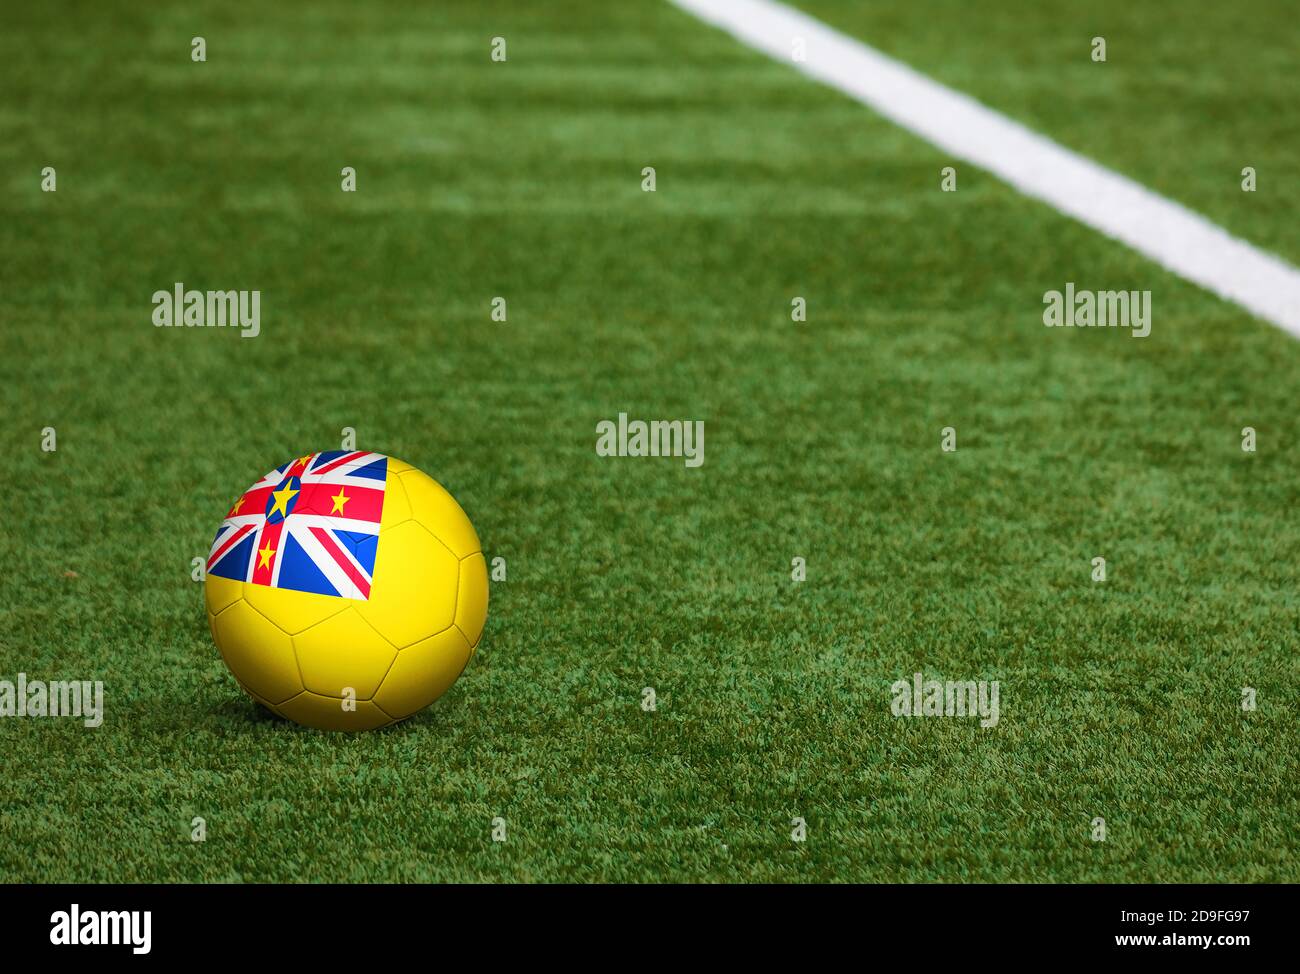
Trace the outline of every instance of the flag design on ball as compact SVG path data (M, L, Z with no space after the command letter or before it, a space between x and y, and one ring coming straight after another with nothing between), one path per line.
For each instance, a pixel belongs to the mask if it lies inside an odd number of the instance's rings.
M274 469L246 491L234 504L217 532L207 562L207 574L266 586L360 600L369 600L378 545L388 461L384 455L358 451L327 451L302 457Z

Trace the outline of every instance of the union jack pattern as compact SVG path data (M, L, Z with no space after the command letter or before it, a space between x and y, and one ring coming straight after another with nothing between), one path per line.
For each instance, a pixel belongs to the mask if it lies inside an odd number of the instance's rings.
M238 499L218 530L207 561L208 574L267 586L368 601L377 553L387 473L387 456L361 451L329 451L307 455L270 471Z

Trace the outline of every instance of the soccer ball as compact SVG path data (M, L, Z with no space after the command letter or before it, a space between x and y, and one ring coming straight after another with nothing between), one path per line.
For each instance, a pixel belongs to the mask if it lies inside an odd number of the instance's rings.
M402 720L429 705L453 684L478 646L486 617L489 584L480 542L466 514L448 492L423 472L397 459L363 451L330 451L306 455L274 469L242 494L221 523L207 561L204 601L213 638L233 676L250 696L277 714L311 727L330 730L366 730Z

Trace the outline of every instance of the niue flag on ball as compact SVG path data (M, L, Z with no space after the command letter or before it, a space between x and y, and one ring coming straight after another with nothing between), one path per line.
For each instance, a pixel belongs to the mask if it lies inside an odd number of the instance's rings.
M231 509L217 532L207 562L207 574L273 587L368 601L373 580L387 472L387 458L380 454L356 451L330 451L306 456L276 468L248 489Z

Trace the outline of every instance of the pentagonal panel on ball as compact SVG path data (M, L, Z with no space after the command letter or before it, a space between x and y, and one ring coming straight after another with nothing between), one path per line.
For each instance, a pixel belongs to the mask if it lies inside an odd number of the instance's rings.
M229 668L238 680L258 696L272 703L278 703L303 690L290 636L260 614L244 600L233 604L216 616L213 625L215 639Z
M438 634L401 650L373 700L386 712L397 719L407 717L432 703L454 683L469 659L470 647L458 628L453 626Z
M369 600L355 602L357 612L396 647L404 647L450 626L454 618L459 562L448 549L415 521L408 521L380 534Z
M394 660L396 648L354 611L350 608L294 636L294 641L305 688L321 695L340 699L350 687L357 699L370 699Z
M400 474L400 479L405 488L411 506L412 516L427 528L454 553L458 560L480 550L481 546L472 524L456 500L439 484L421 471L413 469Z
M298 633L338 613L349 605L349 601L339 597L251 583L244 585L244 599L281 629L290 634Z
M477 647L486 618L488 597L488 579L485 559L480 552L463 559L460 563L455 625L461 630L471 647Z
M392 722L392 718L369 701L361 700L345 708L340 698L324 696L305 691L278 706L278 710L286 717L307 726L323 730L359 731L375 729Z

